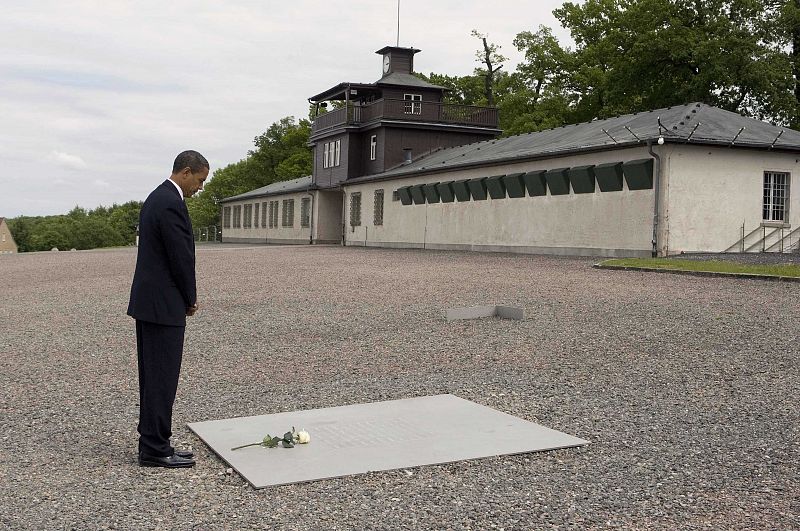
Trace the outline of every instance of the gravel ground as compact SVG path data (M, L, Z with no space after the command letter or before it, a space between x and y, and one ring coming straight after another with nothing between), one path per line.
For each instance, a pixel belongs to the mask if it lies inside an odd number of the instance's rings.
M797 400L800 309L797 284L592 269L593 259L449 252L384 250L329 246L258 247L211 245L197 247L201 311L190 321L174 420L175 444L194 447L199 466L188 470L143 469L136 465L137 380L134 325L124 312L135 259L135 249L0 256L0 419L0 527L12 529L597 529L800 529L800 407ZM255 491L186 428L188 422L437 394L453 394L591 441L581 448L376 473ZM524 306L526 320L445 321L446 308L482 304Z

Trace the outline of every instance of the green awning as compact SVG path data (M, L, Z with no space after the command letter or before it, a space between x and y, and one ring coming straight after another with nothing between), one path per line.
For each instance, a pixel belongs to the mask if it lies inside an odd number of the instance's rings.
M414 185L410 187L410 192L412 197L413 203L417 205L425 203L425 197L421 187L424 185Z
M596 165L594 170L598 186L602 192L617 191L621 191L623 188L623 171L621 162L613 162L611 163L605 163Z
M579 166L570 168L568 171L569 180L572 186L573 191L577 194L592 193L595 191L595 180L594 165L587 165L585 166Z
M506 195L506 191L505 186L502 179L503 179L504 175L497 175L486 178L486 185L489 196L493 199L505 199Z
M436 185L439 183L430 183L422 186L423 193L428 203L438 203L440 200L440 196L437 190Z
M412 198L410 192L410 186L404 186L397 189L402 205L412 205Z
M509 174L502 177L502 181L507 192L509 198L521 198L525 196L525 189L522 177L523 177L524 173L512 173L514 174Z
M545 172L545 176L551 195L564 195L569 194L570 189L568 173L569 168L557 168L559 169L548 170Z
M452 186L456 199L461 202L465 201L469 201L471 198L469 190L467 184L467 179L462 180L453 181Z
M653 158L639 159L626 162L623 163L623 173L628 186L629 190L641 190L653 188Z
M446 203L453 202L455 197L454 192L452 187L453 181L447 181L449 182L437 183L436 188L439 194L441 201Z
M468 180L467 184L471 195L474 200L485 200L487 197L486 178L474 178Z
M523 175L523 181L530 196L542 196L546 195L547 188L546 185L545 170L537 170L528 172Z

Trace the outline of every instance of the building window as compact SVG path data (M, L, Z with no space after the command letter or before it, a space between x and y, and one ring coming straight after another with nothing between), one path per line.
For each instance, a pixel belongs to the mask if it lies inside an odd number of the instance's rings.
M323 168L327 168L341 165L340 164L341 140L331 141L323 144Z
M245 204L244 207L244 211L243 228L248 229L252 227L252 204Z
M763 203L763 220L767 222L784 222L788 221L789 178L789 173L781 172L764 172Z
M231 207L227 206L223 208L223 228L227 229L231 228Z
M399 191L398 190L394 190L392 193L392 201L399 201L400 199Z
M270 202L270 219L269 228L278 228L278 208L279 204L277 200Z
M259 203L255 203L254 207L253 224L255 228L259 228L259 213L260 205Z
M301 227L310 227L310 210L311 198L301 198Z
M283 208L282 227L293 227L294 217L294 199L283 200Z
M241 228L241 212L242 208L241 205L238 205L233 207L233 228Z
M404 94L404 114L413 114L417 115L421 114L422 102L422 94Z
M262 216L261 219L261 227L263 228L267 228L267 202L262 202L261 205Z
M376 160L377 142L377 135L372 135L370 141L370 160Z
M361 225L361 192L352 192L350 199L350 225L353 227Z
M380 189L374 191L374 209L373 214L374 218L373 223L375 226L379 226L383 225L384 195L384 189Z

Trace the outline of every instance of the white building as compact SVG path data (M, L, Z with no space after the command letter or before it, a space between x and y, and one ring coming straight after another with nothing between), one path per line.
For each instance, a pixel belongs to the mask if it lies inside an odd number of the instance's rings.
M352 93L381 87L381 81L371 85L342 84L320 95L327 99L346 98L343 120L323 114L315 122L325 119L326 127L314 129L311 140L315 158L314 175L276 184L223 200L223 241L293 243L340 242L346 245L612 256L645 256L695 252L788 251L800 247L800 195L790 193L792 176L800 158L800 133L699 103L694 103L511 137L453 145L468 134L488 136L492 121L476 124L472 118L483 109L444 109L444 103L409 96L415 87L399 87L405 93L401 116L390 115L388 100L370 97L356 103L348 99ZM330 178L334 141L343 142L348 152L342 165L337 144L335 161L341 164L339 178ZM375 161L376 139L385 139L381 155L386 162L380 171L370 171L364 160ZM417 50L388 48L378 51L395 58L414 54ZM350 104L363 117L353 122ZM441 94L441 88L429 85L422 88ZM382 112L365 112L380 102ZM441 148L431 144L430 138L441 138ZM420 143L419 129L431 137ZM439 106L436 113L428 112L428 106ZM452 115L463 117L453 124Z

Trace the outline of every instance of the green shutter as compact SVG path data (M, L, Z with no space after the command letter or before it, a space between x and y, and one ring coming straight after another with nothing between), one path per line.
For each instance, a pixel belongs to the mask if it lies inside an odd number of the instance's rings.
M471 195L474 200L485 200L487 197L486 182L486 178L476 178L467 180L468 187Z
M653 158L647 159L639 159L630 161L623 163L623 171L629 190L641 190L653 188Z
M564 195L569 194L570 188L568 174L568 168L560 168L556 169L545 171L545 176L551 195Z
M595 191L595 179L594 166L590 165L570 168L568 172L569 180L572 186L573 191L577 194L592 193Z
M594 169L598 186L602 192L617 191L621 191L623 188L623 171L621 162L597 164Z
M440 196L437 190L436 185L439 183L430 183L422 186L423 193L428 203L438 203L440 200Z
M493 199L504 199L506 196L506 191L505 186L502 179L503 179L504 175L498 175L486 178L486 185L489 195Z
M520 198L525 196L525 189L522 177L523 177L524 173L515 173L506 175L501 179L507 192L509 198Z
M545 170L537 170L525 173L523 176L523 181L530 196L542 196L546 195L546 185Z
M425 202L425 198L424 194L422 190L422 185L415 185L410 187L410 191L412 199L415 205L424 204Z
M408 205L412 204L412 198L410 193L410 189L409 185L404 187L401 187L397 189L402 205Z
M453 202L455 197L452 185L454 181L447 181L449 182L437 183L436 188L439 194L441 201L446 203Z
M470 193L467 184L468 180L464 179L465 180L458 180L453 182L452 185L456 199L461 202L470 200Z

